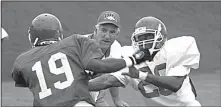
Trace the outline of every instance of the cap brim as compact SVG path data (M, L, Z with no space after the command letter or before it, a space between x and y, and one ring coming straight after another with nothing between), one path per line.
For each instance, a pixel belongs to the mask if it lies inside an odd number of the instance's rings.
M102 22L97 23L100 25L103 24L112 24L118 27L119 27L121 26L111 21L104 21Z

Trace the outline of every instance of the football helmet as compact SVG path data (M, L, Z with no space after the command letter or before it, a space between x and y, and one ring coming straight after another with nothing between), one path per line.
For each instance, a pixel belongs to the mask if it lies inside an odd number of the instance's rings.
M165 42L167 38L167 31L165 26L163 22L160 20L154 17L150 16L140 19L136 24L135 27L135 31L133 33L131 38L132 42L132 46L136 49L138 50L143 49L149 49L151 55L155 52L159 51L161 49Z
M38 46L45 45L59 41L62 39L63 39L63 30L60 22L58 18L51 14L45 13L43 13L34 18L30 27L29 28L29 40L31 44L33 47Z

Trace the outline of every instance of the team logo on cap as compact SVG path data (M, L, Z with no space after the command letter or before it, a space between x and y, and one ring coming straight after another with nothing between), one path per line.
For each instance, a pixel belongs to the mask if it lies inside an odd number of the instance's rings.
M106 13L105 15L104 13L104 18L109 20L113 20L117 21L115 15L111 13Z

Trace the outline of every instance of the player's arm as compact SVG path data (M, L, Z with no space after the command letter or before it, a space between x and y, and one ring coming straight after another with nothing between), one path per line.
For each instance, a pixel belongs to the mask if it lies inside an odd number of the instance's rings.
M139 51L134 54L134 55L127 57L117 59L115 58L110 58L102 60L103 59L99 59L92 57L91 60L87 63L86 68L86 70L88 70L98 73L109 73L118 71L126 67L130 67L134 65L139 64L144 61L149 60L150 56L149 58L149 50L148 52L144 50L140 51Z
M150 74L146 77L145 81L150 83L156 86L162 87L163 88L168 89L174 92L177 92L181 87L184 80L186 76L158 76Z
M140 63L145 61L148 60L149 56L149 54L146 54L145 51L140 51L131 56L123 58L115 59L116 58L111 58L102 60L101 58L103 55L103 54L99 45L100 44L97 44L95 40L89 39L88 38L75 35L73 37L77 38L72 40L75 40L79 44L78 48L77 48L79 52L78 54L80 57L80 59L83 69L91 71L98 73L108 73L115 72L125 67L129 67L136 64L140 64Z
M14 66L12 72L11 77L12 75L12 77L15 82L15 87L28 87L27 82L26 84L25 80L22 75L22 72Z
M130 58L124 59L120 59L111 58L107 59L103 59L105 60L97 59L91 59L89 63L87 64L86 69L97 73L109 73L117 71L123 69L121 68L132 66L134 64Z
M102 90L113 87L124 87L124 84L123 84L115 77L111 75L107 75L109 74L105 75L105 74L103 75L102 75L91 80L90 80L88 84L90 92L91 91L97 91Z
M157 86L167 89L172 90L170 91L176 92L180 89L184 80L186 76L187 75L179 76L158 76L147 73L142 72L138 70L134 67L130 67L129 70L129 72L125 72L121 74L126 75L127 75L133 78L138 78L154 85ZM182 68L180 72L182 72L182 70L188 69L189 68L182 67Z

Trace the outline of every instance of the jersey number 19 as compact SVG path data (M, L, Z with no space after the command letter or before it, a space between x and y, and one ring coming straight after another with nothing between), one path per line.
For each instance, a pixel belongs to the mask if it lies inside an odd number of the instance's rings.
M54 87L57 89L64 89L70 86L74 80L74 77L72 72L71 69L70 65L67 58L66 54L59 52L57 53L52 55L48 61L49 69L50 73L55 74L53 75L65 74L67 80L63 82L59 81L58 81L54 83ZM37 78L38 78L41 90L41 92L39 92L39 98L42 99L51 95L52 95L51 88L48 88L46 84L45 78L43 73L42 66L40 61L39 61L35 63L32 68L32 71L36 71ZM57 60L61 60L62 66L58 68L56 66L55 60L56 62Z

